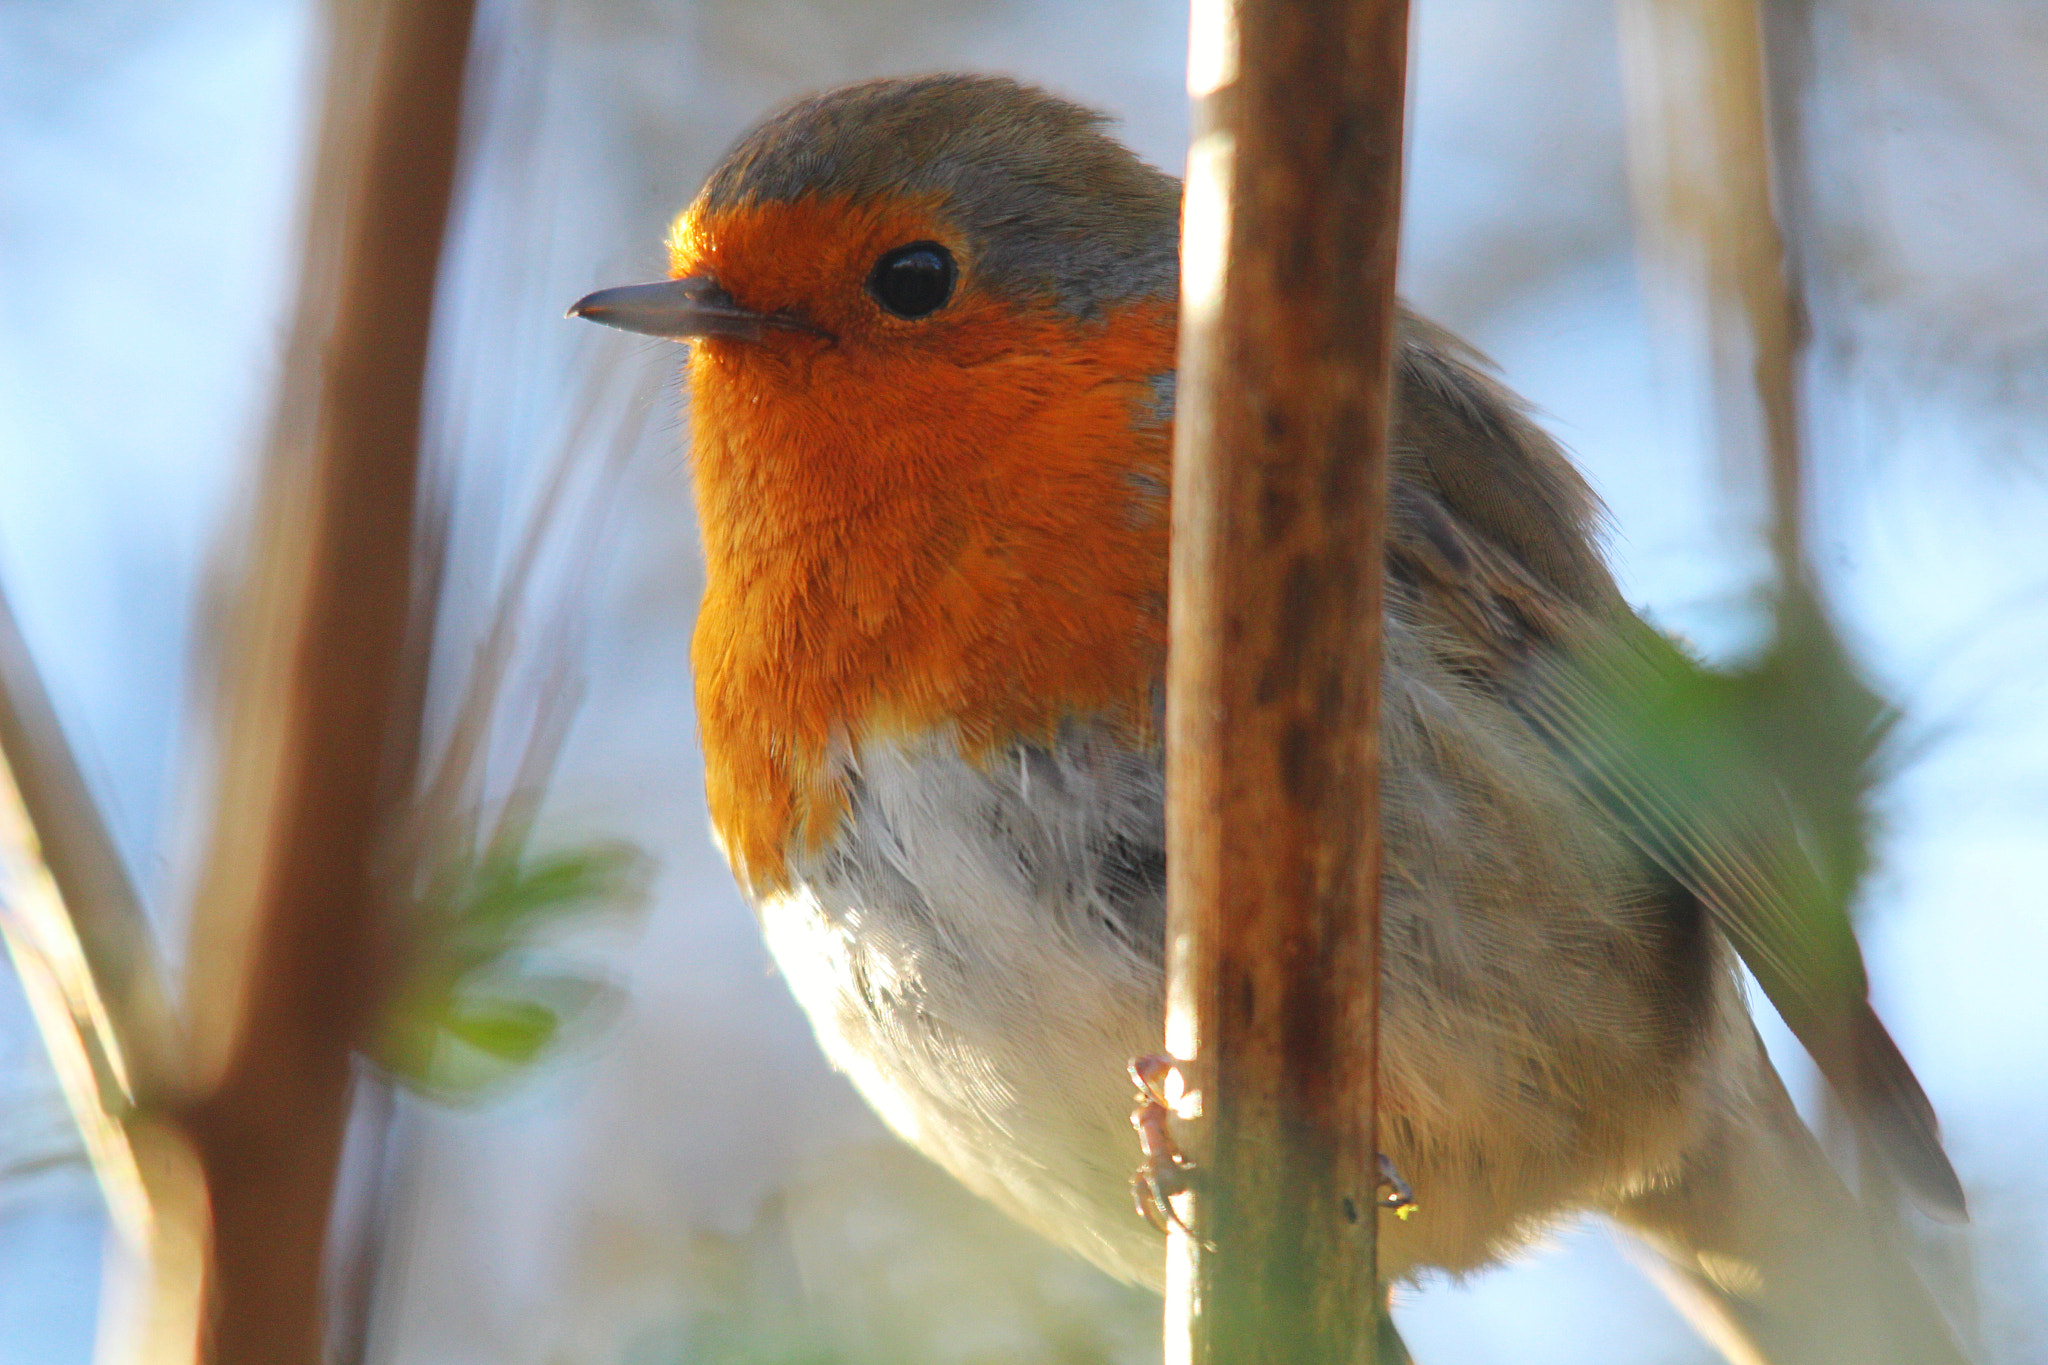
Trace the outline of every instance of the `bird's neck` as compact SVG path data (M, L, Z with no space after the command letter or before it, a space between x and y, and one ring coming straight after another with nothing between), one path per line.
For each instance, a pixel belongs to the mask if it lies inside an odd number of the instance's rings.
M692 363L693 470L707 557L706 591L692 648L711 815L736 869L757 893L783 885L790 854L823 845L843 814L842 761L868 742L950 729L971 758L1011 740L1050 736L1064 716L1087 713L1149 727L1153 684L1164 664L1169 423L1158 409L1175 338L1171 307L1151 304L1082 327L1065 320L982 363L934 365L877 378L828 362L800 374L705 348Z

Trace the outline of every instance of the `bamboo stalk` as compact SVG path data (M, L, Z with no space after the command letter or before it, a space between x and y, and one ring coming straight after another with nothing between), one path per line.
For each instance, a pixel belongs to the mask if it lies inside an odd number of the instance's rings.
M1375 1260L1379 845L1377 766L1382 548L1407 41L1405 0L1198 0L1191 37L1190 88L1199 101L1185 208L1168 692L1169 1051L1183 1060L1194 1095L1180 1106L1198 1186L1179 1206L1199 1236L1176 1230L1169 1250L1168 1361L1206 1364L1366 1361L1375 1358L1381 1308Z

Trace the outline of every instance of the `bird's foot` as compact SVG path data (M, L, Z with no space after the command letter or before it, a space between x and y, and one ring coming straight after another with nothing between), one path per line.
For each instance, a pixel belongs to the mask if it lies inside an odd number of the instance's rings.
M1167 1087L1180 1066L1176 1058L1162 1054L1151 1054L1134 1058L1126 1068L1137 1090L1130 1121L1137 1134L1144 1159L1130 1179L1135 1210L1163 1234L1174 1226L1191 1235L1195 1234L1172 1205L1172 1198L1190 1189L1195 1168L1180 1150L1167 1126L1175 1111Z
M1398 1218L1405 1220L1412 1216L1419 1207L1412 1190L1388 1156L1383 1153L1376 1153L1378 1176L1376 1187L1376 1199L1379 1207L1392 1211Z
M1135 1211L1163 1233L1175 1226L1194 1237L1195 1233L1171 1203L1174 1197L1191 1189L1196 1168L1181 1152L1168 1127L1176 1109L1168 1086L1178 1072L1180 1061L1163 1053L1136 1057L1126 1067L1137 1091L1130 1121L1138 1136L1143 1159L1130 1180ZM1375 1153L1377 1165L1376 1203L1405 1221L1420 1208L1411 1188L1386 1153Z

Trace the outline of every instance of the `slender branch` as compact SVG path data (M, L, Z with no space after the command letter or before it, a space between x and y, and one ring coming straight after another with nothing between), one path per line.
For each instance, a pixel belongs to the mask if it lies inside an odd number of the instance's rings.
M335 0L327 114L311 204L303 291L223 693L227 716L215 837L195 916L192 954L193 1099L178 1113L203 1170L212 1218L205 1358L225 1364L318 1360L321 1262L349 1093L350 1060L380 993L375 947L384 905L377 878L388 823L411 775L392 771L419 719L401 712L412 600L419 435L430 320L454 173L472 5L468 0Z
M0 595L0 924L64 1091L117 1224L132 1246L142 1247L149 1236L148 1201L127 1125L140 1096L159 1090L172 1069L176 1042L152 932L119 853L84 780L4 595Z
M112 1031L105 1045L108 1061L130 1099L172 1068L168 1058L157 1054L175 1046L163 969L147 915L127 873L126 866L90 792L4 594L0 594L0 743L50 875L68 910L67 924Z
M1806 324L1777 212L1763 26L1756 0L1624 0L1620 13L1627 93L1630 170L1642 238L1659 278L1704 302L1713 358L1718 434L1724 450L1755 452L1764 470L1769 512L1769 541L1781 589L1803 593L1807 585L1798 375Z
M1188 1060L1202 1119L1187 1135L1200 1176L1189 1212L1202 1241L1178 1232L1169 1253L1168 1360L1198 1363L1370 1361L1378 1338L1375 1133L1378 988L1378 705L1382 553L1407 39L1405 0L1217 0L1196 6L1189 83L1200 100L1186 204L1168 688L1169 1052Z

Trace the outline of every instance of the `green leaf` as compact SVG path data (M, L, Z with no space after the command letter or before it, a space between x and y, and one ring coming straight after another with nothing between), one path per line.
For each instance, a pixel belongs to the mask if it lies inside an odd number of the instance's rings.
M583 973L535 971L536 943L548 932L584 917L637 911L645 901L652 864L638 848L623 842L595 842L528 859L522 850L444 866L443 874L426 885L443 887L441 903L416 907L401 976L371 1056L402 1082L445 1099L471 1100L508 1083L559 1047L571 1032L582 1032L618 998L616 989Z
M446 1033L456 1041L515 1067L533 1062L558 1035L563 1020L553 1008L529 999L485 999L457 1000L442 1023Z
M580 914L634 909L644 902L652 864L638 848L626 843L597 843L528 860L502 856L486 861L457 914L459 938L484 950L533 932L542 926Z

